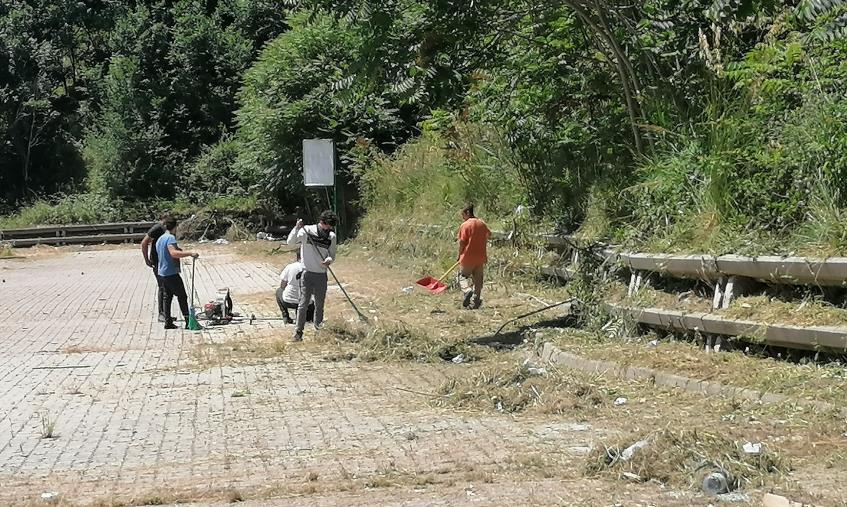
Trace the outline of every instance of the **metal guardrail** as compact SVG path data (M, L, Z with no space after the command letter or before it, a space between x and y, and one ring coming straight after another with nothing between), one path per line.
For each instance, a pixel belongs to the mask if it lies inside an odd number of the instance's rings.
M119 222L121 223L64 225L0 230L0 242L9 244L13 247L26 247L40 244L53 245L79 244L116 243L131 241L140 241L146 233L156 222Z
M671 330L747 338L751 340L775 346L813 350L823 348L843 350L847 349L847 328L831 326L815 326L805 327L780 324L766 324L759 322L724 318L714 314L697 312L686 312L656 308L639 308L606 303L612 314L631 318L639 323Z
M680 278L703 279L715 282L716 293L713 304L715 310L728 307L734 292L738 290L744 279L754 279L774 284L833 286L847 286L847 257L817 258L767 256L751 257L732 255L715 256L703 254L685 255L619 252L616 248L605 245L596 245L591 252L611 264L626 268L631 272L630 293L636 292L649 273L659 273ZM684 332L698 332L706 336L741 337L772 346L811 350L824 349L847 351L847 327L827 326L796 326L726 318L716 313L688 312L657 308L645 308L605 303L611 314L629 318L643 325ZM574 248L577 241L570 237L551 235L545 237L549 248L559 250L571 250L573 259L580 254L580 249ZM573 268L549 266L541 270L543 274L566 281L573 278Z
M91 233L108 233L117 234L146 233L149 228L153 226L157 222L146 221L144 222L127 222L96 224L81 224L46 226L0 230L0 240L19 239L34 237L62 237L76 235L91 235Z
M623 252L612 246L601 245L597 250L598 254L608 261L614 262L633 271L654 272L684 278L711 280L734 276L754 279L777 284L817 285L826 286L847 286L847 257L812 258L792 256L762 256L752 257L728 254L717 256L706 254L683 255ZM572 246L573 240L567 236L547 235L546 239L549 247L557 248Z

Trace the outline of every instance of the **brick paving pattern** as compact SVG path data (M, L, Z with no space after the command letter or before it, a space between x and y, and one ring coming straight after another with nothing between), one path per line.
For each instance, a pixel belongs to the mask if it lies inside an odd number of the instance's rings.
M279 322L233 325L196 332L163 330L154 315L155 280L135 249L79 251L20 260L0 260L0 460L0 505L24 504L48 490L81 504L100 498L182 487L198 492L220 488L261 488L273 484L300 483L309 471L320 473L318 482L395 471L417 475L461 468L491 470L533 449L559 458L578 457L603 434L588 426L563 420L522 418L519 424L511 417L432 409L421 397L395 388L433 392L452 366L368 364L322 361L319 356L294 347L278 357L249 364L198 364L195 352L199 343L218 343L276 332L287 339L292 330ZM417 492L411 486L392 494L382 490L317 494L304 503L319 505L416 504L499 503L511 495L544 503L570 498L573 492L567 481L547 480L505 486L483 484ZM197 292L204 301L220 286L229 286L235 294L236 309L248 313L256 309L239 308L239 296L271 290L277 283L277 268L236 257L225 248L210 249L197 265ZM46 424L55 423L56 438L41 438ZM280 505L299 504L302 499L275 498Z

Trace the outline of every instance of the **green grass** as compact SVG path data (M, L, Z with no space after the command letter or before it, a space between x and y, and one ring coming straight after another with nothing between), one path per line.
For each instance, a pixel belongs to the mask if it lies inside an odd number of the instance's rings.
M69 195L60 195L53 198L40 200L20 209L16 213L0 217L0 229L22 228L43 225L52 225L154 220L162 211L168 211L180 217L205 214L203 215L246 216L260 207L257 196L238 196L234 195L206 196L207 200L197 201L182 197L172 200L164 200L153 202L127 202L91 193Z

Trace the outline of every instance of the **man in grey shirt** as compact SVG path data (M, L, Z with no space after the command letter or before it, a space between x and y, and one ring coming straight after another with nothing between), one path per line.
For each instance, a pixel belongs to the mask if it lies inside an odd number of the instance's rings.
M337 248L337 238L333 230L337 222L337 216L331 211L327 211L321 213L318 224L304 226L302 219L298 219L296 226L289 235L287 241L288 245L300 245L301 260L305 266L305 270L302 275L302 282L298 307L298 315L295 334L292 340L297 341L302 340L310 300L314 297L314 324L316 329L322 328L327 287L327 268L335 259Z

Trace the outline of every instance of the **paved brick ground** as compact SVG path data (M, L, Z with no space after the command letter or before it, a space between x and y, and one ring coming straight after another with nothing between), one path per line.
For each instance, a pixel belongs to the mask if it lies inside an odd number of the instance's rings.
M306 346L290 347L270 360L197 362L198 344L248 342L276 334L286 339L292 330L276 322L223 327L200 332L164 331L154 318L154 279L135 249L68 252L20 260L0 260L0 487L0 505L25 504L46 491L55 491L70 504L129 497L142 498L179 494L181 499L196 500L230 487L255 503L345 505L358 504L579 503L592 498L602 504L614 503L602 484L579 479L580 456L603 433L589 426L564 420L485 416L432 409L418 396L396 388L430 392L443 380L448 366L407 366L324 362ZM207 248L197 270L197 292L205 298L220 286L230 286L238 297L270 290L276 283L276 268L235 257L227 248ZM558 464L555 470L571 470L575 474L567 481L521 472L535 453ZM620 490L627 499L660 495L657 490L634 486ZM444 487L433 486L415 478L430 474L456 476ZM55 423L56 438L42 438L44 424ZM367 477L387 477L389 484L367 484ZM310 471L318 475L315 481L303 481ZM665 496L659 504L678 501Z

